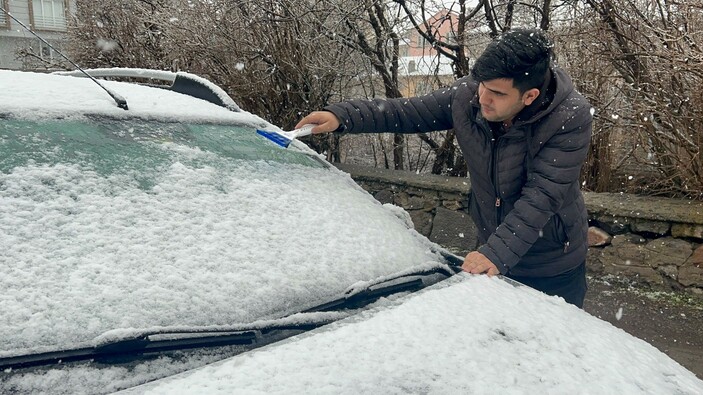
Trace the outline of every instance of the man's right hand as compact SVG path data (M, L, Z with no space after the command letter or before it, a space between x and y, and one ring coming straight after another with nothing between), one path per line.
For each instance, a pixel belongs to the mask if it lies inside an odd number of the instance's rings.
M312 128L312 133L316 134L332 132L338 129L340 125L340 121L332 112L326 111L315 111L301 119L295 127L296 130L307 124L313 124L318 125Z

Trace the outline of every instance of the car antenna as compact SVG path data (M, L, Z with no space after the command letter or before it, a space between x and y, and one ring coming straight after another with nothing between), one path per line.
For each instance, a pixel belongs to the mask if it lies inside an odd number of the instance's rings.
M127 101L121 96L111 91L102 84L96 79L85 71L79 66L60 51L58 50L43 38L15 17L8 11L0 5L0 10L3 12L20 25L61 56L84 74L109 94L116 103L118 107L128 111Z

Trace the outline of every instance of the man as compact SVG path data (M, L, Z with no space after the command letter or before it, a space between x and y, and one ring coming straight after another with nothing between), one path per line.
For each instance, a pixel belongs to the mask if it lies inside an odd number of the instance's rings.
M576 91L568 75L552 63L552 44L541 30L520 29L507 32L488 45L471 70L471 76L457 80L452 86L421 97L364 101L350 101L329 106L304 117L297 125L314 124L313 133L336 132L358 133L365 132L419 133L453 128L467 165L472 188L469 197L469 212L478 229L479 247L465 257L462 268L469 273L501 274L549 294L563 297L568 302L582 308L587 286L585 274L587 215L579 183L580 170L586 157L591 135L592 109L587 100Z

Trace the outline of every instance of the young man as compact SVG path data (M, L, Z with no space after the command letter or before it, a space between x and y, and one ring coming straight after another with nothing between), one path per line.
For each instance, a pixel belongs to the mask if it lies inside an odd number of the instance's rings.
M582 307L586 291L585 262L587 247L587 215L579 183L580 170L586 157L591 135L592 109L587 100L576 91L568 75L552 63L552 44L542 31L522 29L507 32L492 42L477 60L469 76L458 80L450 87L438 90L426 96L388 100L352 101L332 105L304 117L297 125L317 124L312 133L337 132L357 133L372 132L414 133L453 129L467 164L470 181L469 212L478 229L480 247L465 257L462 268L469 273L501 274L549 294L563 297L567 302Z

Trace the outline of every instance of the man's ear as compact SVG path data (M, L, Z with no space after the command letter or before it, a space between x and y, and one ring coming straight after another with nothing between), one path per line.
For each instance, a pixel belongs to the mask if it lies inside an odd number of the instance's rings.
M536 88L532 88L524 93L522 97L523 104L527 106L531 104L538 97L540 93L540 90Z

